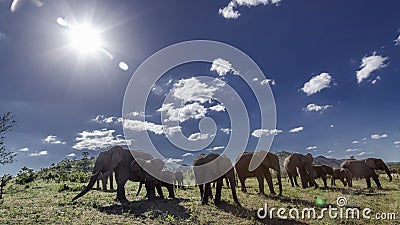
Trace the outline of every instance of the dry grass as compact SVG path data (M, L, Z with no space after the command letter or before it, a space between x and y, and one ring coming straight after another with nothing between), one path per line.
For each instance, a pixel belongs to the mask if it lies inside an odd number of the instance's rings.
M305 190L298 188L289 187L288 181L283 180L284 191L282 197L258 194L258 186L255 179L249 179L247 183L248 187L248 193L242 193L238 187L238 197L243 207L236 206L231 197L230 190L225 187L223 191L223 203L217 206L213 204L201 205L197 187L184 190L176 190L177 199L158 199L154 201L145 200L143 191L140 197L134 197L138 184L130 182L127 186L127 198L132 202L122 205L114 200L116 192L104 192L93 190L75 202L71 202L72 197L78 193L77 191L63 191L59 192L60 184L37 181L31 183L28 187L17 185L11 182L6 189L5 199L0 202L0 224L30 224L34 223L47 224L176 224L256 224L260 223L273 224L400 224L400 202L399 179L389 183L382 177L384 190L370 190L362 189L365 185L365 180L355 181L355 188L343 188L340 183L338 188L327 190L309 188ZM336 200L340 195L348 199L348 206L361 208L370 207L373 212L396 212L396 220L345 220L324 218L320 219L289 220L269 219L259 220L256 216L256 211L266 203L271 207L283 208L298 207L300 210L305 207L315 207L314 199L318 197L326 200L326 204L336 206ZM76 183L65 183L71 188L76 190L81 188L82 184ZM265 193L269 193L268 188Z

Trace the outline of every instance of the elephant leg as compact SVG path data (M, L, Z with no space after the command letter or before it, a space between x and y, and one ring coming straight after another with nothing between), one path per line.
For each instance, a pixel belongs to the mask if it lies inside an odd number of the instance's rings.
M149 200L154 200L155 198L155 183L152 178L147 178L149 179L145 179L145 186L147 194L146 196L147 196Z
M370 177L366 177L365 180L366 178L367 188L371 188L371 182Z
M119 200L121 202L126 202L128 201L125 194L125 187L124 187L128 179L126 178L121 179L118 183L117 190L117 200Z
M293 176L293 178L295 186L299 187L299 185L297 179L297 175Z
M261 175L256 177L258 181L259 187L259 194L264 194L264 177L261 173Z
M201 201L203 200L204 194L204 185L202 184L200 185L198 185L200 193Z
M113 181L113 173L114 172L110 171L110 190L114 190Z
M215 183L216 183L216 191L214 203L217 204L221 202L221 194L223 182L223 178L219 178Z
M323 181L325 189L326 188L328 188L327 182L327 178L326 175L324 175L322 176L321 177Z
M139 183L138 192L137 190L136 196L139 196L140 192L141 192L142 186L144 182L142 179ZM147 196L147 193L146 194Z
M205 185L205 189L204 194L202 200L202 204L205 205L203 204L208 204L208 200L209 196L212 196L211 185L211 183L206 183Z
M228 175L228 177L227 177L229 181L232 194L232 195L234 202L238 204L239 206L240 204L237 197L236 189L235 174L233 173L232 175Z
M275 191L274 190L272 178L272 176L269 170L267 170L264 175L265 178L269 187L270 192L272 195L276 195Z
M156 185L155 183L155 187L159 196L161 197L159 198L164 198L163 191L162 193L162 188L161 183L160 185L158 181Z
M289 180L291 184L291 187L295 187L294 186L293 176L292 176L288 174Z
M164 185L167 189L169 193L169 196L167 197L171 198L175 198L174 190L174 186L173 184L165 183Z
M382 187L378 177L376 174L372 174L372 176L371 176L374 181L376 184L378 188L378 189L382 189Z
M97 180L96 183L96 189L99 190L100 190L100 180Z
M352 177L348 178L346 178L346 182L347 180L348 187L352 187Z
M228 178L225 178L225 181L228 188L230 188L230 186Z
M102 180L102 189L103 191L107 191L107 179L106 178Z
M245 184L245 179L247 179L243 177L239 177L239 178L241 185L241 191L243 192L247 192Z

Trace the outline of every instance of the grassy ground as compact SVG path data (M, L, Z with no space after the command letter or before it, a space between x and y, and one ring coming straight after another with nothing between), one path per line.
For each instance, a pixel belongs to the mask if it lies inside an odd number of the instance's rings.
M27 186L17 185L11 182L7 187L4 200L0 200L0 224L26 224L30 223L41 224L171 224L256 224L260 223L273 224L400 224L400 199L399 182L398 178L389 184L385 178L381 178L384 190L362 190L366 185L364 180L354 182L355 188L344 188L340 183L338 188L327 190L309 188L305 190L290 187L287 181L283 179L283 196L259 195L256 179L247 179L248 193L242 193L238 187L238 197L243 207L236 206L231 197L230 190L225 187L223 191L223 203L217 206L213 204L201 205L197 187L184 190L176 190L177 199L158 199L152 202L144 199L145 190L140 197L133 196L136 192L138 184L129 182L127 186L127 198L132 202L122 205L114 200L116 193L93 190L75 202L71 202L72 197L78 193L83 184L75 183L65 183L71 190L63 190L65 185L49 182L35 181ZM374 218L376 212L387 213L396 212L396 220L362 220L329 219L327 215L322 219L305 219L291 220L269 219L257 219L257 210L267 204L269 209L272 207L289 209L296 206L300 211L305 207L315 207L315 197L326 200L326 204L336 206L336 199L341 196L346 197L348 202L347 206L363 208L369 207L373 210L371 214ZM269 193L268 188L265 193Z

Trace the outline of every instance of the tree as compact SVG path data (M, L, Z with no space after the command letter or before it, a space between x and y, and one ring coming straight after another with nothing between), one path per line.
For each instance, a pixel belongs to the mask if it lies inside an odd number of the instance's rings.
M355 160L355 156L350 156L349 159L351 160Z
M83 159L88 159L89 153L85 151L81 153L83 154L82 155Z
M16 154L13 152L7 152L7 151L4 144L5 134L10 131L14 127L16 122L13 115L9 112L8 112L0 116L0 164L2 165L10 163L12 163Z
M0 186L0 199L4 198L3 197L3 188L4 188L6 184L12 177L10 174L5 174L1 177Z

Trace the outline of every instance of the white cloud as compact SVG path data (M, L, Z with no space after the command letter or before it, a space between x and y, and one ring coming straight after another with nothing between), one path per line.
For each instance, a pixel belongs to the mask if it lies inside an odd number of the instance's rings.
M232 72L236 75L238 75L238 72L233 68L231 63L228 61L224 59L220 58L213 60L212 67L211 65L210 71L215 71L217 72L219 76L225 76L227 73Z
M0 32L0 41L7 39L7 37L5 33Z
M219 104L218 104L216 105L215 105L209 108L210 110L218 112L225 111L225 107L223 105Z
M211 148L206 149L210 151L215 151L220 150L225 148L225 146L216 146L212 148Z
M271 79L266 79L262 80L261 82L259 82L261 85L265 85L269 84L272 85L276 85L276 84L275 80ZM257 77L255 78L253 78L254 83L255 82L258 82L259 80Z
M331 123L330 128L333 128L335 126L332 124Z
M31 152L30 156L41 156L46 155L49 153L47 151L43 150L43 151L32 153Z
M50 135L46 137L43 141L44 143L49 144L66 144L66 142L63 142L62 139L58 138L59 137L52 135Z
M181 159L169 158L163 161L166 163L178 163L184 161Z
M216 91L221 87L225 85L226 83L218 79L215 79L213 84L207 84L194 77L187 79L183 79L173 85L173 96L176 98L185 102L190 101L198 101L201 103L212 100Z
M381 78L380 76L377 76L376 79L372 80L371 83L372 84L376 84L377 81L382 79Z
M149 131L159 135L163 134L170 135L171 135L176 132L180 132L182 127L178 126L170 127L165 127L162 125L155 124L151 122L138 120L133 120L127 119L123 121L123 125L125 129L129 129L135 131L141 132L142 131Z
M333 150L329 150L328 153L333 153L334 151Z
M29 148L26 147L24 148L19 149L20 152L25 152L29 151Z
M386 138L389 136L386 134L380 134L382 135L378 134L372 134L371 137L371 139L375 139L376 140L377 139Z
M400 45L400 34L394 41L395 45Z
M252 136L259 138L264 135L276 135L282 132L282 130L274 129L271 130L267 129L257 129L253 131Z
M199 119L204 118L207 112L207 108L197 102L187 104L180 108L175 108L172 103L163 104L161 108L156 111L165 111L169 117L163 121L165 122L170 121L176 121L183 122L187 120L192 118L195 119ZM212 109L220 109L218 105Z
M206 134L198 133L194 133L190 135L188 139L192 141L202 140L210 138L214 136L213 134L209 134L205 133Z
M193 153L186 153L181 156L183 157L193 156Z
M355 149L350 148L345 151L347 152L354 152L359 150L357 149L353 148Z
M364 141L368 139L365 137L361 139Z
M121 123L123 119L119 117L107 117L103 115L99 115L97 116L93 119L92 120L92 121L103 124L103 123L106 124L114 124Z
M361 152L356 155L360 156L365 155L367 153L365 152Z
M303 131L304 128L301 126L299 127L297 127L290 130L289 133L296 133L302 131Z
M228 3L228 5L223 8L219 8L219 14L223 16L224 18L229 19L236 19L241 15L236 9L237 7L242 6L253 7L259 5L266 5L268 4L277 5L282 1L280 0L232 0L232 1Z
M309 96L310 95L320 92L322 89L330 87L330 84L332 80L332 78L329 73L324 72L312 78L306 84L305 82L304 86L300 89L304 92Z
M125 145L129 144L129 141L127 141L123 138L120 136L115 136L113 135L115 131L116 130L112 130L102 129L103 130L84 131L80 133L78 133L78 137L76 139L77 142L75 144L72 148L80 150L84 149L95 150L102 150L117 145Z
M230 134L232 131L232 129L230 128L221 128L220 130L226 134Z
M333 106L331 105L319 105L312 103L310 104L308 104L304 110L307 111L313 111L317 112L321 111L321 112ZM331 127L333 127L332 124Z
M384 62L389 58L378 55L377 56L375 52L373 55L363 57L362 62L360 66L360 70L359 70L356 72L357 82L360 83L364 80L369 77L371 73L379 69L386 67L388 65Z
M315 150L319 147L315 146L310 146L305 149L307 150Z
M75 153L71 153L65 156L69 157L76 157L76 154Z
M394 145L400 145L400 141L396 141L395 140Z
M355 140L351 143L356 144L360 142L356 140Z
M127 116L138 117L144 117L145 115L146 114L142 111L138 112L132 112L128 114L127 115Z

